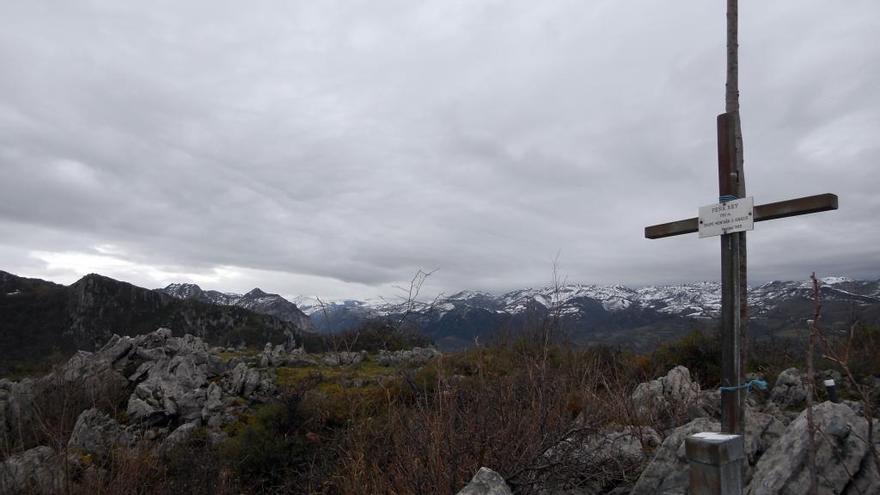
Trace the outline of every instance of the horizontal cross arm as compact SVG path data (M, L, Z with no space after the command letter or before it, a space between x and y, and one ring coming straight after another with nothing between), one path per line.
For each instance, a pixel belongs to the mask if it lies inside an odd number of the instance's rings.
M838 197L834 194L826 193L822 194L755 206L754 210L755 216L754 221L763 221L831 210L836 210L838 206ZM673 222L650 226L645 228L645 238L654 239L698 232L698 219L695 217Z

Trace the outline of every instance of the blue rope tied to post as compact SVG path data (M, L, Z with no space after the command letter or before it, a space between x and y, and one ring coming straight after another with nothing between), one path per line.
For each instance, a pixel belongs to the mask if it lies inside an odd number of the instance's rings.
M742 384L737 386L721 387L720 386L719 390L724 391L735 391L743 389L750 390L753 386L761 390L765 390L769 387L765 380L758 379L754 379Z
M719 196L719 202L723 203L739 199L736 195L721 195L723 196Z

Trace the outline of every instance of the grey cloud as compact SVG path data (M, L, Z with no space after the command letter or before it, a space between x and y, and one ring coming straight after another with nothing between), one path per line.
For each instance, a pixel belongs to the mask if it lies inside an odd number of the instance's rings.
M94 253L95 245L116 245L136 280L144 266L166 273L210 273L215 267L238 267L248 275L223 285L264 277L285 293L377 289L407 281L417 268L440 269L430 280L432 290L501 289L547 282L558 252L562 270L572 281L639 284L717 278L717 242L692 238L645 241L640 234L645 225L686 217L715 198L715 115L723 109L723 13L720 6L695 0L675 3L633 2L270 2L253 6L207 2L177 3L101 2L59 5L36 2L0 6L0 226L3 269L56 276L29 254L34 251ZM810 271L879 277L880 233L874 226L877 136L880 131L880 51L874 42L879 5L867 0L840 5L789 1L742 6L742 87L747 176L758 203L829 191L841 194L840 212L760 224L749 237L752 279L800 278Z

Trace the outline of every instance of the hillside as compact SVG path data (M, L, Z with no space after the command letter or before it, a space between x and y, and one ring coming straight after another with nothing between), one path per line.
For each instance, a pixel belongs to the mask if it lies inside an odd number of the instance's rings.
M303 328L295 323L235 306L221 306L194 300L183 300L96 274L89 274L68 287L37 279L27 279L0 271L0 355L4 356L0 369L1 374L22 363L40 360L51 354L67 355L78 349L92 350L101 346L115 333L134 335L143 334L162 326L173 328L176 335L193 334L213 344L226 345L248 344L261 346L267 342L284 342L302 334Z

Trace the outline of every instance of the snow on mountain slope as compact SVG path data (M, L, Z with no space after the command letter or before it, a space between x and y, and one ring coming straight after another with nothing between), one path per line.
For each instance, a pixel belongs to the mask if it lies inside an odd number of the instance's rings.
M406 301L402 298L357 300L321 300L313 296L297 296L290 301L276 294L268 294L257 288L243 295L204 290L193 284L172 284L160 291L181 298L191 298L222 305L236 305L329 332L352 328L367 319L408 314L422 322L440 322L446 317L464 321L474 317L486 319L488 314L512 318L533 311L558 314L567 318L594 319L600 314L642 315L636 320L644 322L644 318L681 317L688 319L717 318L721 309L721 291L719 282L697 282L673 285L633 287L610 285L569 284L553 287L519 289L500 294L466 290L432 300ZM812 283L808 281L774 281L749 288L748 296L750 314L754 317L770 314L782 305L812 300ZM880 303L880 281L859 281L841 277L826 277L820 280L823 300L862 304Z
M211 290L205 291L195 284L171 284L164 288L156 290L180 299L193 299L214 304L230 306L238 306L259 313L275 316L281 319L295 323L299 327L305 330L311 329L311 319L293 303L279 295L267 293L258 288L254 289L243 295L231 293L225 293Z
M412 303L411 311L446 313L461 307L479 308L514 315L538 306L551 310L559 310L564 314L576 313L581 303L589 300L600 303L605 311L616 312L634 308L650 309L663 314L696 318L713 318L719 315L721 308L721 288L719 282L697 282L684 284L632 288L620 285L609 286L574 284L552 287L518 289L498 295L476 291L463 291L428 302L423 301ZM748 299L754 315L772 310L780 301L812 298L812 285L810 281L776 281L749 288ZM821 280L823 298L850 300L867 303L880 302L880 281L856 281L843 277L826 277ZM356 306L383 315L400 313L405 310L403 302L395 303L380 299L367 301L324 301L329 311L339 306Z

